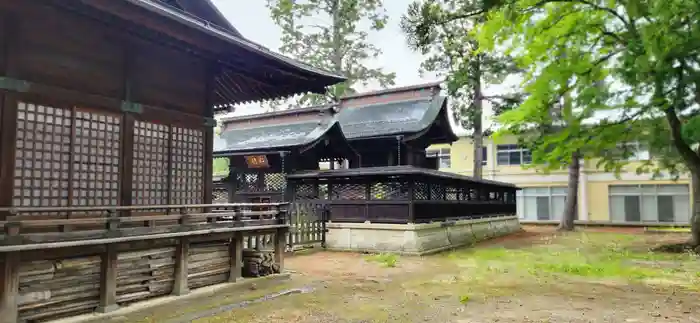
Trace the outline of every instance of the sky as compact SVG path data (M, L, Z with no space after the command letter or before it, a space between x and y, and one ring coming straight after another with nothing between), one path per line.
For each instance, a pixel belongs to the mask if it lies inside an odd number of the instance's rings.
M436 75L420 75L419 68L423 58L420 53L412 51L407 45L405 36L399 26L400 18L407 10L408 4L412 1L406 0L385 0L384 5L389 17L389 21L386 28L381 31L370 33L369 41L382 50L383 54L379 58L367 63L371 66L381 66L388 72L396 73L396 87L430 82L440 80ZM238 30L243 36L252 41L264 46L273 51L278 51L281 44L280 39L281 31L273 22L265 5L266 0L212 0L215 4L226 17ZM253 104L237 108L233 115L238 115L262 112L260 108ZM485 119L489 118L488 110L485 114ZM363 90L377 90L371 87Z

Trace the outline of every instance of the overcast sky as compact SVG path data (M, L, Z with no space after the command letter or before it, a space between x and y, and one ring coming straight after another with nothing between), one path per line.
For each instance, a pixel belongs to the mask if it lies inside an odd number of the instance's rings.
M435 81L439 79L433 75L420 76L419 69L422 59L422 55L408 48L405 36L399 26L400 17L406 12L410 0L385 0L384 4L389 17L388 27L381 31L370 33L370 41L384 52L379 58L367 63L372 66L381 66L388 72L396 72L396 87ZM242 35L250 40L275 51L279 51L281 31L273 22L265 5L266 0L212 0L218 8L239 31ZM235 115L262 112L254 104L237 109ZM361 90L375 90L374 88L360 89ZM484 117L488 118L488 111Z

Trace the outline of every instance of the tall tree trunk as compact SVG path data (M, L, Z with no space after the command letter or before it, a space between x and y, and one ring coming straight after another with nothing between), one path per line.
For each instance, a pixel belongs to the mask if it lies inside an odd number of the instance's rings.
M700 174L693 173L691 177L691 184L693 200L691 206L691 239L690 244L695 248L696 252L700 253Z
M483 176L483 162L484 157L482 153L483 151L483 129L482 125L483 105L483 98L481 76L480 53L476 58L474 64L474 73L475 81L474 85L473 120L473 140L474 154L473 177L480 180Z
M577 211L578 201L578 193L580 169L579 154L577 151L572 154L572 160L568 168L568 181L567 198L564 211L558 229L560 231L574 231L574 222Z

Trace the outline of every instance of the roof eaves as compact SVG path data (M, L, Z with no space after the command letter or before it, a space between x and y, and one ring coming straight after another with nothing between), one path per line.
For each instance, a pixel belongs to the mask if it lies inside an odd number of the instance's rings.
M223 40L241 47L247 50L277 61L287 66L320 76L327 78L330 85L345 81L347 78L306 64L273 52L266 48L249 40L234 36L231 32L210 23L204 20L170 8L166 5L147 0L123 0L132 4L166 17L199 30Z

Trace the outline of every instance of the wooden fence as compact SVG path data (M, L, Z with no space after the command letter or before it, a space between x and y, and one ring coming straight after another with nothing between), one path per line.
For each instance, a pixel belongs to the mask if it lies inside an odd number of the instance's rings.
M287 245L293 250L300 247L305 247L320 243L323 248L325 245L327 211L324 205L308 201L296 202L290 204L287 214L287 218L289 222L290 228Z
M305 200L288 204L287 219L290 229L287 240L287 245L289 249L294 250L312 246L318 244L325 245L326 227L326 222L328 219L328 213L325 205L312 200ZM270 244L274 241L272 236L251 236L244 239L244 248L260 250L269 249ZM213 203L220 203L225 204L230 202L228 200L229 196L227 186L221 183L215 183L213 186Z

